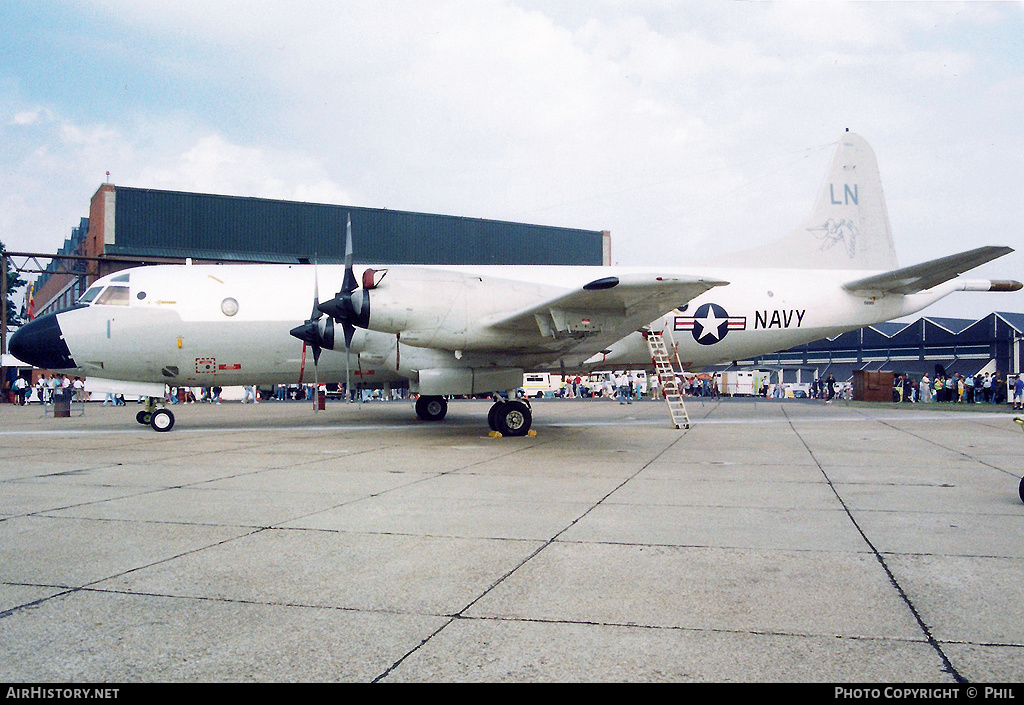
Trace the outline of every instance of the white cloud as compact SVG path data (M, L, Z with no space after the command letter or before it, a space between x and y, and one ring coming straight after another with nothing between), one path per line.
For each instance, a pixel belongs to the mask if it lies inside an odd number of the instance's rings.
M13 115L9 123L10 125L27 126L34 125L41 121L47 120L50 116L48 111L39 108L20 111Z
M6 149L15 149L11 143L17 140L17 153L0 175L0 231L9 250L43 252L56 249L88 213L90 197L110 172L113 183L143 187L331 203L353 203L349 194L331 178L319 158L302 153L233 144L217 133L193 138L184 146L181 141L187 128L172 121L163 124L157 132L166 136L165 141L148 134L142 137L105 124L81 124L53 114L50 121L18 122L20 133L7 142Z
M300 154L268 152L264 149L231 144L219 135L209 135L200 138L181 154L161 162L144 165L133 178L141 186L164 189L291 200L302 200L344 204L350 201L348 194L329 179L316 159Z
M1021 51L1012 28L1022 25L1022 6L997 3L743 3L499 0L352 2L131 2L98 0L89 7L91 48L105 51L85 106L74 112L67 102L84 95L69 89L61 100L43 100L21 85L21 102L1 99L9 120L0 149L13 170L6 183L37 183L24 201L44 202L43 193L79 193L72 215L85 214L85 201L108 168L119 184L388 207L612 230L615 258L624 263L650 263L653 257L700 260L709 248L735 250L751 237L770 238L795 226L809 209L828 159L828 150L813 150L849 127L870 139L878 153L903 259L960 247L963 229L924 223L916 214L956 211L958 198L971 203L977 231L998 235L1014 231L1006 210L984 206L1018 198L1011 187L1020 164Z

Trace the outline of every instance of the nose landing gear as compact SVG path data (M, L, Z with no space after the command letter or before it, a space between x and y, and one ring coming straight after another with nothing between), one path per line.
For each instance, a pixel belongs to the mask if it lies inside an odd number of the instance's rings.
M139 411L136 416L137 422L142 425L149 425L154 430L158 432L165 432L169 431L173 428L175 420L172 412L165 408L157 408L157 405L163 403L162 401L152 397L147 397L144 409Z

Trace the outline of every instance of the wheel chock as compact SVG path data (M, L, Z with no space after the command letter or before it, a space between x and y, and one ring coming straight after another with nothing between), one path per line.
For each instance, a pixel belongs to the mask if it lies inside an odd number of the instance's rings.
M498 431L490 431L488 435L491 438L502 438L503 434ZM531 429L526 433L526 437L537 437L537 432Z

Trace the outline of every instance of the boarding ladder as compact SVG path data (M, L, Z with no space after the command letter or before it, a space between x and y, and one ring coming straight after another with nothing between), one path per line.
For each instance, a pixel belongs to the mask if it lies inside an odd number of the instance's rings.
M672 422L677 429L689 429L690 423L671 357L661 333L651 332L647 333L647 342L655 368L670 415Z

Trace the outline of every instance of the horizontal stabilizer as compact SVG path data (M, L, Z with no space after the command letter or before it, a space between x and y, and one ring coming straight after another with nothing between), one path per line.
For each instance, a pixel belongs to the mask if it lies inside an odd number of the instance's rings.
M908 294L914 294L931 288L954 278L974 268L1012 252L1013 248L996 246L987 246L923 263L886 272L846 283L843 288L851 292Z

